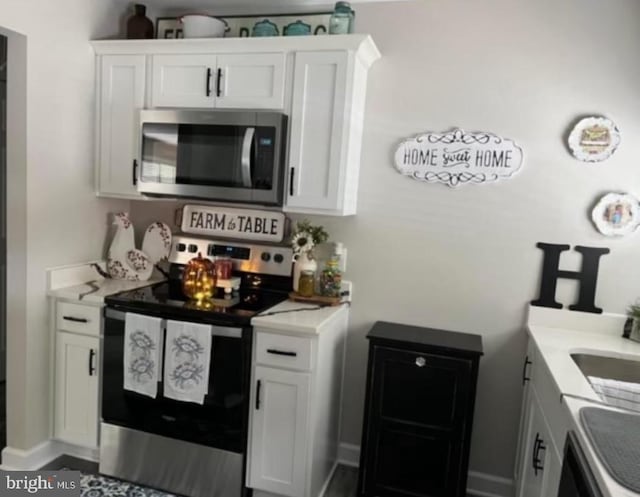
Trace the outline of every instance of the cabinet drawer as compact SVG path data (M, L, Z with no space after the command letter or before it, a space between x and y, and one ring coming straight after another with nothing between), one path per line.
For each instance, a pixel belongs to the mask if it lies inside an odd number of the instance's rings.
M101 307L97 307L79 304L64 302L58 302L56 308L56 329L87 334L99 336L101 328Z
M256 363L264 365L307 371L312 369L312 340L308 338L282 335L262 332L256 333Z

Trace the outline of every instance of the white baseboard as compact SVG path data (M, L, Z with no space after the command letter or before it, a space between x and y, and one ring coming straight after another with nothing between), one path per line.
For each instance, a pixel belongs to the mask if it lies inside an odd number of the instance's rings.
M68 455L91 461L97 462L99 457L99 451L95 448L89 448L77 446L56 440L48 440L30 449L25 450L9 447L5 447L2 451L2 462L0 469L5 470L36 470L43 467L60 456L64 455Z
M514 484L513 480L474 471L469 471L467 489L468 494L477 497L512 497L514 494ZM358 468L360 455L360 447L354 444L340 443L338 451L338 463Z
M338 450L338 462L344 465L354 467L359 467L360 451L360 446L354 445L355 444L340 443Z

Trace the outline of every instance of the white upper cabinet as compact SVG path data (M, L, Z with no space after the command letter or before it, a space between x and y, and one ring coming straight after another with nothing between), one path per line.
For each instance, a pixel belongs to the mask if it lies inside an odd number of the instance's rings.
M284 210L288 212L343 216L356 214L367 76L368 68L380 56L371 39L367 38L358 50L329 50L296 52L295 57L292 106L290 116L290 132L287 194Z
M97 145L96 190L99 195L123 198L139 198L134 181L135 161L139 161L139 112L144 108L146 59L144 55L103 55L98 66L97 90L98 99L97 120Z
M381 56L369 35L355 35L326 36L160 40L118 40L93 42L100 69L98 80L99 87L97 189L100 195L125 198L139 198L134 183L135 160L139 161L139 109L144 108L252 109L280 111L289 116L288 139L282 178L286 185L283 212L342 216L356 214L361 147L368 68Z
M221 108L281 109L284 107L286 53L265 53L263 54L233 54L221 55L217 57L216 88L217 92L216 107Z
M167 107L200 108L213 107L215 91L212 86L216 65L216 57L206 54L197 54L193 55L152 55L152 76L151 107Z
M284 102L285 68L285 53L274 54L233 54L217 55L213 54L157 55L152 56L152 90L151 107L212 108L282 109Z

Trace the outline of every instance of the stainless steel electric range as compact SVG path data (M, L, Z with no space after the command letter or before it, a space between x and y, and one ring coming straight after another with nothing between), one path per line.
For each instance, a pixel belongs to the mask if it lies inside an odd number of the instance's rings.
M179 494L194 497L245 497L251 491L244 486L248 424L250 368L252 340L251 318L286 299L292 285L291 275L292 253L290 247L237 243L189 237L174 237L168 282L118 294L106 298L102 372L102 418L100 434L100 472L109 475ZM163 397L162 375L160 374L156 398L152 398L124 389L125 316L128 312L178 321L211 324L212 341L208 389L202 405ZM239 290L227 293L222 288L206 308L189 303L181 291L181 278L184 265L199 253L210 258L226 256L233 260L234 277L240 278Z

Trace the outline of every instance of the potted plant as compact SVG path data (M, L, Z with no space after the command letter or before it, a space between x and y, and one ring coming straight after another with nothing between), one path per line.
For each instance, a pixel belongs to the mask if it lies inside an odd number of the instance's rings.
M329 235L322 226L313 226L307 219L297 223L291 237L291 243L294 255L293 287L294 291L298 292L298 282L301 271L306 270L315 272L317 269L317 264L313 250L318 245L325 242L329 239Z

